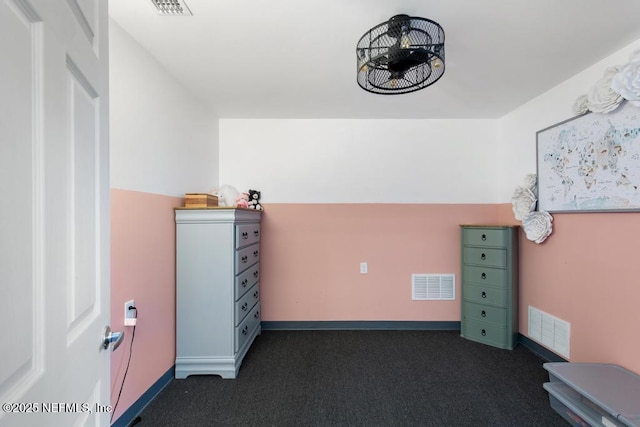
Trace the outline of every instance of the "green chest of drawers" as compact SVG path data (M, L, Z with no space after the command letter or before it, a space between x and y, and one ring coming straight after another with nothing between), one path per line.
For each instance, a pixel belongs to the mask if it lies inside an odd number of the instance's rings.
M464 338L505 349L513 349L517 342L518 326L518 226L461 225L461 267L462 287L461 334Z

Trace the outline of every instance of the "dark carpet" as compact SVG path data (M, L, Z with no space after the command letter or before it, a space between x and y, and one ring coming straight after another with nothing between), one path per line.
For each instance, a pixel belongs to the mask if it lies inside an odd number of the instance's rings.
M465 340L455 331L315 331L263 331L249 351L235 380L224 380L217 376L192 376L185 379L171 381L141 414L140 426L488 426L567 426L566 422L550 407L548 397L542 386L549 377L542 366L544 361L521 345L512 351L502 350Z

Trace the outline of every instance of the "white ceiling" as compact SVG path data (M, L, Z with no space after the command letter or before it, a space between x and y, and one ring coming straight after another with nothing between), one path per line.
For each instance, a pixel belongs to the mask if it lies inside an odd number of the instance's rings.
M150 0L109 0L110 16L145 48L189 90L199 97L221 118L498 118L619 49L640 38L640 0L185 0L194 16L160 16ZM446 72L433 86L410 94L389 96L370 94L356 84L356 43L368 29L400 13L436 20L443 26L446 36Z

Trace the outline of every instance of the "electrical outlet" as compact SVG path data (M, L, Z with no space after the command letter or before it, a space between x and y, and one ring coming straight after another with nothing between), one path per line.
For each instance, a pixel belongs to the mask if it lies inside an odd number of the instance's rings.
M135 300L132 299L124 303L124 326L135 326L137 319L137 310L129 307L135 307Z
M361 262L360 265L360 273L363 274L367 274L368 272L368 266L367 262Z

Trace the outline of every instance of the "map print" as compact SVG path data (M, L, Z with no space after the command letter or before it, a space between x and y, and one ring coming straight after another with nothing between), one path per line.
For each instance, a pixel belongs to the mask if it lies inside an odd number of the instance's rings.
M576 211L640 210L640 109L626 102L612 113L604 114L588 113L537 133L537 142L538 210L551 212Z

